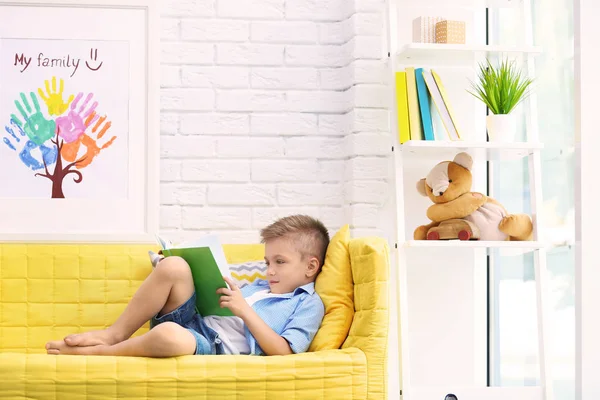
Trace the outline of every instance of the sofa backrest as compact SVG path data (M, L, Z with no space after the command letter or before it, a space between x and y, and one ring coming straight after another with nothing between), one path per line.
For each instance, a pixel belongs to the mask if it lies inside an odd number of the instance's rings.
M390 266L389 253L389 247L385 239L377 237L352 239L349 243L349 248L354 286L354 302L355 312L353 321L347 338L342 346L343 349L355 347L361 349L365 354L367 361L367 399L387 399L387 371L389 316L389 270Z

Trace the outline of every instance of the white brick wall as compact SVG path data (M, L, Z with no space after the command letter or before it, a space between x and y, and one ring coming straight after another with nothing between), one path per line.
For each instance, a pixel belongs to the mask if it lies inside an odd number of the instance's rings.
M205 233L219 233L227 243L258 241L258 230L278 217L301 212L321 218L333 234L343 223L351 223L355 237L365 234L383 234L381 223L384 204L389 201L389 162L391 141L388 117L385 65L381 59L384 0L161 0L161 232L177 241Z
M217 17L249 19L273 19L278 20L283 18L285 13L284 0L246 0L242 1L236 0L217 0Z

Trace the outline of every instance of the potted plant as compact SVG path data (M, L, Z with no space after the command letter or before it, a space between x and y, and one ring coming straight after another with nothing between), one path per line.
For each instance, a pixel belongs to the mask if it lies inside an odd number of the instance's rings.
M490 141L500 141L509 142L513 140L516 132L516 125L515 116L510 112L529 95L529 89L533 80L524 76L516 66L514 61L503 60L498 67L494 67L487 58L485 63L479 64L478 83L470 82L475 92L467 91L480 100L486 105L492 114L487 116L486 124Z

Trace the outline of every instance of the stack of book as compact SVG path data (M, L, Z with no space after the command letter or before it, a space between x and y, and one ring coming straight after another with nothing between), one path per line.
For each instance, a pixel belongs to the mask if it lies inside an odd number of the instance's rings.
M437 132L438 141L447 136L450 140L461 140L461 136L457 125L455 116L450 106L448 97L439 75L434 71L421 68L408 67L403 71L396 72L396 84L397 112L400 143L404 143L409 140L437 140L434 132L432 115L436 112L443 125L445 133Z

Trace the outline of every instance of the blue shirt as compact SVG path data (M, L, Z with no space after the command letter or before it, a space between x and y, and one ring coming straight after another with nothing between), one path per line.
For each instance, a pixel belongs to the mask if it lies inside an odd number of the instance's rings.
M297 288L291 293L276 295L257 301L252 307L262 320L279 335L286 339L294 353L299 353L307 351L322 321L324 314L324 304L314 289L314 281L303 286ZM259 279L240 289L245 299L255 293L269 288L268 281ZM250 347L250 354L261 355L265 354L247 327L245 327L245 335Z

